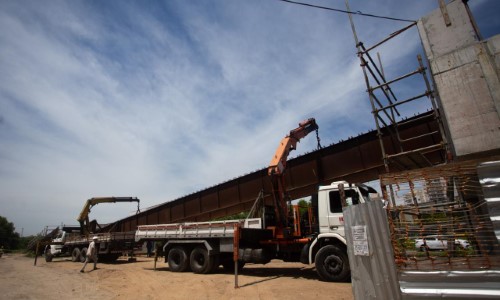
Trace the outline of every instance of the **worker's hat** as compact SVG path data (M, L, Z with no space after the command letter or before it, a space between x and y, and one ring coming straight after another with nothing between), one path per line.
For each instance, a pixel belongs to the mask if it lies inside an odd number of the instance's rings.
M99 238L96 236L95 236L91 239L96 240Z

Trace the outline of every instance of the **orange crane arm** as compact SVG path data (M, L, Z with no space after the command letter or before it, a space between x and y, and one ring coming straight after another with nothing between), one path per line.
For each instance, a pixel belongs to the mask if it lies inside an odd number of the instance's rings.
M319 128L314 118L311 118L299 123L299 127L298 127L290 131L290 132L286 137L282 139L269 165L268 170L268 175L275 174L279 175L283 173L286 168L286 164L288 156L290 152L296 149L296 145L300 140L306 136L311 132Z
M300 123L298 127L290 131L290 132L286 137L282 139L268 168L268 173L271 177L273 192L274 207L277 221L276 237L284 237L292 234L288 228L289 228L287 213L286 193L284 173L286 169L286 165L288 156L291 151L296 149L296 143L313 131L318 130L318 126L314 118L311 118ZM318 139L318 148L319 144L319 136Z

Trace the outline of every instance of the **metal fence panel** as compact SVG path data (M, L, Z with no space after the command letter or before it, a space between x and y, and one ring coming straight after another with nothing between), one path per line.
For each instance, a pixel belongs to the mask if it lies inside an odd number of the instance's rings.
M387 221L387 217L381 201L374 201L353 206L347 207L344 211L344 216L349 260L351 268L351 275L354 295L356 299L400 299L400 291L393 253L391 244L390 233Z

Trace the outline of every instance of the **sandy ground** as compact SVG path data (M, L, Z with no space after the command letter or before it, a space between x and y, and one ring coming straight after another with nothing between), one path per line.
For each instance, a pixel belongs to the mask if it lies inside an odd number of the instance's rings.
M0 259L0 299L140 299L303 299L353 299L351 283L329 283L319 281L314 270L310 267L299 264L274 261L266 265L246 265L238 278L240 288L235 289L234 274L226 273L221 269L217 274L200 275L191 273L173 273L168 270L168 265L159 261L155 272L153 258L139 257L133 264L121 259L113 264L98 264L98 269L91 272L92 264L86 265L89 272L79 273L81 263L74 263L65 259L54 259L52 263L47 263L40 257L34 267L34 259L15 254L5 254Z

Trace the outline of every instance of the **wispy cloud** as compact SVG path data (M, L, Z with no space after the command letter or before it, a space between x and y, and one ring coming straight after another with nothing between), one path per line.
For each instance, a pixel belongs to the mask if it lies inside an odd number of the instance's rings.
M35 233L45 224L73 223L84 201L92 196L139 196L143 206L152 206L266 166L280 139L303 118L316 117L323 143L328 144L374 127L347 16L289 5L276 1L209 1L127 2L5 1L0 4L0 131L0 182L2 214L28 233ZM397 0L376 4L351 0L352 10L384 14L394 14L406 18L417 18L434 8L434 2L424 4L420 1L402 6ZM399 23L355 17L360 37L372 42L403 26ZM94 216L102 222L112 221L136 209L131 205L112 205L96 208ZM391 59L402 60L417 50L419 43L415 36L402 39L405 46L386 49ZM314 149L316 140L310 138L303 141L297 154Z

